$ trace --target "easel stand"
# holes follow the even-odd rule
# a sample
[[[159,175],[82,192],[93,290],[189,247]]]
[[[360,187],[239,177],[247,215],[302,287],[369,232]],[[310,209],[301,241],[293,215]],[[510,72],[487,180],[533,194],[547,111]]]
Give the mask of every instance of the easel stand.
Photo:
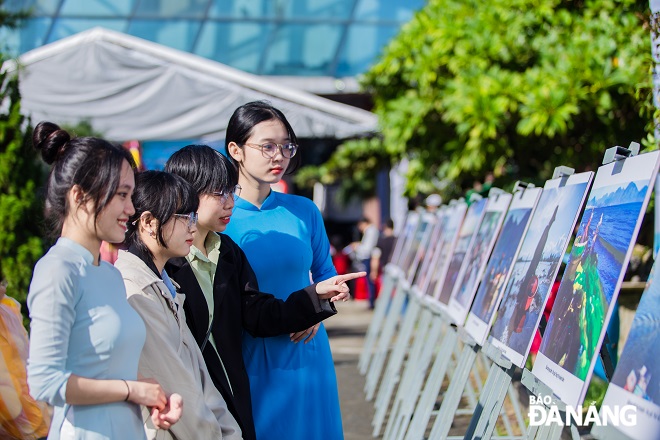
[[[514,375],[516,367],[507,359],[503,357],[501,351],[487,342],[481,350],[493,361],[490,369],[486,384],[480,396],[478,405],[474,413],[464,439],[487,439],[492,437],[495,426]],[[512,400],[517,415],[521,414],[519,403],[515,397]],[[525,426],[521,416],[518,422],[521,427]],[[508,438],[523,438],[521,435]]]
[[[446,327],[446,321],[435,317],[429,306],[429,297],[421,296],[421,292],[415,292],[419,297],[422,304],[422,310],[413,345],[410,351],[389,416],[384,436],[387,439],[399,439],[403,437],[413,413],[416,402],[423,385],[426,374],[439,341]]]
[[[364,375],[367,373],[369,365],[372,359],[374,347],[385,320],[390,304],[393,300],[392,295],[399,279],[402,275],[401,269],[393,265],[389,265],[384,268],[383,281],[380,293],[376,302],[371,322],[365,336],[365,343],[359,359],[358,366],[360,374]]]
[[[461,327],[458,332],[464,345],[453,376],[444,398],[430,434],[430,438],[435,439],[443,439],[447,438],[455,414],[468,381],[472,365],[474,365],[479,349],[478,345]]]
[[[387,311],[383,326],[379,336],[374,354],[367,373],[365,387],[366,398],[369,401],[373,400],[378,383],[389,351],[393,336],[407,297],[407,284],[404,279],[400,278],[394,291],[394,295]]]
[[[444,322],[447,327],[436,357],[421,395],[413,413],[412,419],[409,423],[409,427],[405,437],[406,440],[418,440],[423,438],[427,426],[433,411],[436,400],[439,394],[449,366],[452,358],[452,353],[456,350],[458,343],[458,332],[456,327],[448,324],[450,320],[439,307],[432,307],[432,311],[437,314],[436,318]]]
[[[396,342],[393,349],[374,404],[376,410],[373,422],[374,429],[373,435],[378,436],[385,418],[393,391],[400,378],[399,373],[409,346],[409,342],[419,318],[419,314],[421,310],[421,299],[411,292],[411,287],[407,285],[403,289],[409,300]]]

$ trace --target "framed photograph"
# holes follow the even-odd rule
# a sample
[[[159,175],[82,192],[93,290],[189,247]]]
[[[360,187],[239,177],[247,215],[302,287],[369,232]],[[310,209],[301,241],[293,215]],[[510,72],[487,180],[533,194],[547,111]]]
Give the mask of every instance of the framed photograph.
[[[420,264],[418,273],[414,283],[422,294],[426,295],[428,286],[433,275],[431,268],[433,263],[437,260],[437,255],[441,250],[442,236],[444,232],[444,227],[450,211],[450,206],[443,206],[436,213],[437,219],[434,227],[429,237],[428,243]]]
[[[494,313],[499,304],[500,299],[510,275],[512,266],[521,244],[522,239],[528,228],[531,217],[542,192],[542,188],[530,188],[514,192],[511,204],[506,214],[502,228],[487,265],[468,316],[465,326],[466,331],[479,345],[483,345],[488,334]]]
[[[462,266],[465,256],[470,250],[479,225],[484,215],[487,199],[482,199],[472,203],[469,207],[459,230],[457,240],[450,258],[443,282],[438,284],[437,290],[434,296],[441,304],[447,305],[451,296],[452,291]]]
[[[568,177],[548,180],[545,184],[538,204],[511,271],[489,338],[490,343],[501,350],[504,356],[520,367],[524,365],[530,350],[553,284],[558,272],[593,177],[594,172],[585,172]]]
[[[408,211],[405,215],[403,219],[403,225],[398,227],[399,231],[396,236],[397,237],[395,243],[390,260],[390,264],[398,266],[398,262],[402,253],[402,249],[405,245],[406,239],[406,234],[410,227],[409,222],[412,222],[413,217],[417,216],[417,213],[413,211]]]
[[[397,239],[397,245],[393,252],[393,256],[391,262],[404,271],[408,268],[406,264],[412,243],[415,235],[420,225],[420,213],[416,211],[410,211],[408,215],[401,235]],[[402,245],[398,246],[399,241]]]
[[[418,272],[420,262],[424,255],[429,244],[431,233],[435,227],[438,219],[435,213],[424,212],[420,214],[419,227],[413,236],[405,267],[403,267],[409,284],[412,285]]]
[[[449,265],[451,256],[458,240],[458,234],[468,209],[467,204],[461,200],[450,204],[443,217],[443,231],[439,238],[434,255],[429,268],[428,284],[424,290],[427,294],[432,296],[437,300],[434,296],[438,287],[442,285]]]
[[[612,310],[609,306],[617,297],[648,202],[658,169],[659,151],[648,153],[613,162],[599,168],[580,223],[532,372],[540,380],[552,389],[554,394],[569,405],[577,406],[582,403],[602,343]]]
[[[660,358],[654,349],[660,345],[660,266],[656,264],[652,272],[646,289],[639,303],[630,331],[614,374],[601,407],[601,416],[607,410],[629,404],[636,406],[636,424],[629,426],[621,423],[616,426],[609,427],[637,440],[660,438]],[[602,428],[594,427],[595,433]]]
[[[455,323],[463,325],[475,294],[478,283],[482,276],[487,262],[502,225],[504,217],[512,198],[510,193],[502,193],[489,197],[482,220],[474,237],[471,248],[466,254],[465,260],[457,276],[448,305],[448,314]]]

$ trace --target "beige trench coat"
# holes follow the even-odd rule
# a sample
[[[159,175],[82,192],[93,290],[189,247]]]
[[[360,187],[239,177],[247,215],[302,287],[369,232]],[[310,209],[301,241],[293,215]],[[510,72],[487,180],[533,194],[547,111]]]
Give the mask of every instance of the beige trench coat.
[[[185,321],[183,306],[185,295],[178,293],[174,299],[166,286],[142,260],[134,254],[120,250],[115,266],[121,271],[126,288],[129,304],[137,311],[144,321],[147,331],[146,341],[139,362],[138,372],[142,377],[156,379],[168,395],[172,393],[179,393],[183,398],[183,411],[181,419],[167,431],[155,429],[150,419],[148,409],[143,407],[143,418],[148,439],[175,439],[184,440],[201,439],[242,439],[239,425],[229,411],[223,398],[212,382],[198,346]]]

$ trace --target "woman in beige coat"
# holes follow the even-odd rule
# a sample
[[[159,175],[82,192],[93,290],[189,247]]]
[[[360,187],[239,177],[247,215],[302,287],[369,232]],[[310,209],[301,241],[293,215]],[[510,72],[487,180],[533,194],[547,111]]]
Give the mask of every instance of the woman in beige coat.
[[[147,330],[146,341],[139,361],[138,372],[143,376],[156,378],[167,393],[175,392],[183,396],[183,413],[177,424],[166,431],[154,428],[146,417],[145,427],[148,439],[241,439],[241,431],[221,395],[213,385],[196,341],[187,326],[183,307],[184,295],[178,292],[164,270],[165,263],[171,258],[187,255],[191,246],[197,218],[196,213],[198,202],[197,194],[185,180],[172,174],[156,171],[147,171],[138,175],[133,200],[136,212],[129,220],[126,242],[129,251],[121,251],[115,264],[122,274],[126,288],[129,303],[143,319]]]

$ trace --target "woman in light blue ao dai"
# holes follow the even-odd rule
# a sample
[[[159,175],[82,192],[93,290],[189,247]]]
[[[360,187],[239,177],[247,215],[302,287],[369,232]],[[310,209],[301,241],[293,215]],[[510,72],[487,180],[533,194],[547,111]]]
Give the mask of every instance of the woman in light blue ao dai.
[[[171,401],[155,381],[137,379],[138,362],[145,338],[145,327],[140,317],[128,304],[121,274],[110,264],[100,260],[100,247],[102,239],[114,244],[123,241],[128,218],[134,212],[131,197],[135,184],[133,160],[128,152],[101,139],[88,137],[71,139],[70,135],[55,124],[42,122],[34,129],[33,142],[47,164],[53,164],[48,180],[45,206],[47,219],[52,223],[57,242],[35,266],[28,296],[31,324],[31,331],[28,366],[28,384],[33,398],[49,402],[55,408],[48,439],[106,440],[113,439],[144,439],[145,435],[140,410],[140,404],[153,408],[151,420],[160,427],[167,428],[177,421],[181,411],[181,402],[174,395]]]

